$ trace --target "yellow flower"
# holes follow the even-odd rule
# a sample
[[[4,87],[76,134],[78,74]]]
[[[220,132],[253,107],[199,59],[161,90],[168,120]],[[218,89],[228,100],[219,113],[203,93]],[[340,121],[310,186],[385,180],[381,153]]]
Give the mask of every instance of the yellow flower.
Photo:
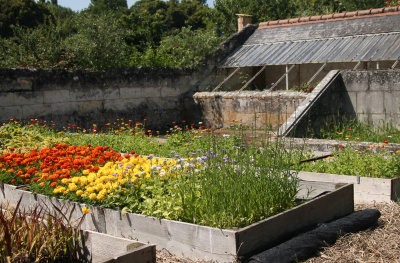
[[[104,195],[99,194],[97,197],[97,201],[98,199],[99,201],[104,199]]]
[[[92,200],[96,199],[96,197],[97,197],[95,193],[91,193],[89,196],[89,199]]]
[[[76,191],[77,189],[77,188],[76,184],[72,183],[71,182],[68,186],[68,189],[71,191]]]
[[[83,213],[88,214],[90,211],[90,209],[86,207],[83,207],[82,210]]]
[[[78,190],[77,192],[76,190],[76,195],[78,196],[82,196],[83,192],[82,190]]]
[[[89,170],[86,169],[85,171],[84,169],[82,173],[85,175],[88,175],[89,174]]]

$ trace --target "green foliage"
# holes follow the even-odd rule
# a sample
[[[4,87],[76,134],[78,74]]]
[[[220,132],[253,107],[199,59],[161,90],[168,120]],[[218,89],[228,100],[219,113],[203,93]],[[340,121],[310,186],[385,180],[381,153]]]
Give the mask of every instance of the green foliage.
[[[173,35],[166,36],[161,41],[160,45],[156,48],[149,47],[144,53],[134,57],[139,53],[135,53],[131,60],[131,66],[150,66],[173,67],[194,67],[198,65],[205,56],[209,53],[222,41],[222,37],[217,37],[216,33],[212,31],[207,31],[203,29],[193,30],[189,27],[188,28],[184,27]]]
[[[386,141],[389,143],[400,143],[400,130],[393,125],[389,123],[380,125],[373,125],[368,123],[364,123],[359,121],[355,119],[349,119],[337,117],[340,119],[332,123],[327,123],[322,127],[321,132],[319,138],[326,139],[356,141],[371,142],[382,143]]]
[[[306,171],[322,173],[349,175],[356,176],[358,174],[364,177],[387,178],[395,178],[399,176],[400,172],[400,154],[387,151],[383,151],[383,153],[379,154],[370,149],[363,151],[356,149],[353,147],[346,147],[334,153],[332,158],[313,162],[305,163],[301,166],[301,170]]]
[[[43,3],[37,3],[33,0],[0,0],[0,37],[8,37],[12,36],[13,31],[12,30],[13,26],[20,26],[28,28],[33,28],[47,21],[51,20],[50,12]]]
[[[66,207],[58,208],[54,205],[53,210],[45,206],[37,206],[31,210],[23,210],[19,208],[22,198],[14,209],[9,206],[1,207],[0,212],[0,263],[17,262],[90,262],[80,253],[83,251],[80,242],[80,226],[83,221],[83,216],[80,222],[72,222],[71,218],[74,211],[74,206],[71,210]]]
[[[78,32],[65,39],[64,46],[74,59],[74,66],[77,68],[82,68],[96,70],[100,70],[110,68],[118,68],[127,65],[127,61],[129,50],[129,48],[124,40],[125,33],[118,22],[115,16],[111,13],[105,13],[100,16],[80,15],[75,19],[76,27],[80,29]]]
[[[128,6],[127,5],[127,1],[125,0],[91,0],[91,2],[88,8],[88,12],[90,12],[94,14],[100,14],[106,12],[114,11],[115,12],[126,11]]]
[[[226,36],[231,34],[237,30],[237,18],[236,14],[252,14],[252,23],[254,24],[265,21],[286,18],[294,16],[295,6],[293,0],[268,0],[264,1],[252,0],[215,0],[214,5],[214,11],[212,15],[214,23],[220,33]]]
[[[311,93],[314,89],[317,86],[313,84],[302,83],[302,84],[299,85],[301,86],[294,86],[292,89],[292,90],[297,91],[308,93]]]

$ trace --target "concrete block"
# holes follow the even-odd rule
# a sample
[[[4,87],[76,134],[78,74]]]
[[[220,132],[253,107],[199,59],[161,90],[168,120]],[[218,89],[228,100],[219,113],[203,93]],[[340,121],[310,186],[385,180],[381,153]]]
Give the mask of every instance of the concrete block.
[[[180,103],[176,97],[166,97],[162,98],[148,98],[146,101],[146,103],[149,109],[159,109],[163,110],[176,109],[180,109],[181,107]]]
[[[16,102],[16,98],[15,93],[11,92],[0,92],[0,96],[1,106],[3,107],[14,106],[18,105]],[[20,105],[22,104],[18,104]]]
[[[64,89],[60,90],[47,90],[43,91],[43,98],[44,96],[43,102],[45,103],[54,104],[52,103],[66,102],[70,100],[69,94],[70,96],[70,90]]]
[[[367,113],[378,114],[384,113],[384,95],[382,91],[370,91],[368,92],[361,92],[357,93],[357,99],[356,97],[357,102],[356,109],[357,114]]]
[[[383,91],[384,103],[384,112],[388,114],[396,114],[400,112],[400,91],[385,91],[384,93]]]
[[[103,98],[106,99],[119,99],[120,97],[120,91],[119,87],[115,86],[115,87],[104,88],[103,91]]]
[[[36,118],[41,116],[45,116],[51,112],[51,104],[36,104],[34,105],[28,105],[22,106],[22,118]]]
[[[370,76],[367,71],[342,71],[341,74],[346,87],[347,92],[365,92],[370,89],[369,88],[369,78]]]
[[[162,96],[161,91],[164,88],[162,87],[142,87],[141,89],[141,93],[142,97],[147,98],[154,98],[161,97],[172,96],[174,95],[170,95]]]
[[[104,100],[104,110],[107,111],[125,112],[134,111],[138,111],[147,108],[146,99],[142,98],[138,98],[134,99],[128,99],[108,100]]]
[[[165,97],[170,96],[168,97],[175,96],[177,97],[180,96],[187,91],[185,90],[179,86],[175,86],[171,87],[162,87],[161,90],[161,97]]]
[[[103,90],[99,88],[71,88],[69,91],[69,95],[70,101],[83,101],[102,100],[103,98]]]
[[[79,110],[78,105],[80,104],[77,102],[61,102],[59,103],[51,104],[51,113],[54,114],[71,114],[74,112],[78,112]]]
[[[79,113],[84,113],[95,112],[97,113],[102,111],[104,107],[103,105],[103,101],[99,100],[100,101],[90,101],[80,102],[76,103],[78,110]]]
[[[120,98],[123,99],[135,99],[142,98],[142,88],[140,87],[122,87],[118,90],[120,90]]]

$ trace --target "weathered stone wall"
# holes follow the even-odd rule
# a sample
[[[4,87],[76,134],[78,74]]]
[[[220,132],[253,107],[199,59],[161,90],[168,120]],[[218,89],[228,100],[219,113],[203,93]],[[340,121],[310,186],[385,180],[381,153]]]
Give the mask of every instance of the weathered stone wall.
[[[306,94],[295,92],[282,92],[244,91],[242,92],[199,92],[194,94],[195,102],[200,105],[204,120],[215,127],[230,127],[231,125],[240,123],[246,126],[260,128],[270,127],[275,128],[284,122],[294,111],[301,101],[306,98]]]
[[[351,105],[361,121],[367,121],[379,125],[386,123],[391,123],[400,128],[400,70],[396,69],[397,70],[377,70],[345,71],[341,71],[341,73],[346,89],[351,101]]]
[[[120,116],[138,121],[148,119],[148,125],[157,124],[164,125],[173,121],[177,121],[185,118],[188,112],[186,108],[194,105],[187,100],[198,87],[199,80],[201,76],[192,72],[178,69],[130,69],[99,72],[52,70],[47,71],[41,70],[27,70],[1,69],[0,74],[0,116],[3,121],[13,117],[19,119],[39,118],[43,119],[54,120],[61,124],[67,122],[85,126],[94,123],[103,123],[111,121]],[[191,109],[193,114],[196,115],[195,109]]]
[[[298,137],[306,137],[318,134],[321,127],[334,122],[340,122],[346,117],[356,117],[361,121],[370,123],[376,126],[390,123],[400,128],[400,70],[348,70],[340,71],[334,70],[329,72],[313,92],[309,95],[280,129],[280,134]]]
[[[53,70],[5,69],[0,69],[0,121],[6,121],[11,117],[19,119],[39,118],[50,120],[54,120],[60,125],[67,123],[74,123],[84,127],[95,123],[100,125],[122,117],[136,121],[140,121],[146,118],[148,127],[156,127],[160,129],[174,121],[187,120],[198,121],[202,117],[198,107],[194,102],[192,96],[196,91],[209,90],[218,84],[221,77],[216,74],[216,67],[224,58],[240,45],[244,43],[257,27],[253,25],[248,25],[241,31],[234,34],[220,45],[217,49],[206,57],[203,62],[204,66],[197,70],[169,68],[136,68],[109,70],[100,72]]]

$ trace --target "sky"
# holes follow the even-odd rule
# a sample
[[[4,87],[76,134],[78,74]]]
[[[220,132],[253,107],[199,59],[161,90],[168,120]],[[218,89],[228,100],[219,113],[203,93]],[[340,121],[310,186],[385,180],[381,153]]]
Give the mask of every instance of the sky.
[[[65,7],[68,7],[75,11],[79,11],[88,7],[90,2],[90,0],[58,0],[58,4]],[[132,6],[135,1],[136,0],[127,0],[128,6],[128,7]],[[212,7],[213,5],[213,0],[207,0],[208,6]]]

